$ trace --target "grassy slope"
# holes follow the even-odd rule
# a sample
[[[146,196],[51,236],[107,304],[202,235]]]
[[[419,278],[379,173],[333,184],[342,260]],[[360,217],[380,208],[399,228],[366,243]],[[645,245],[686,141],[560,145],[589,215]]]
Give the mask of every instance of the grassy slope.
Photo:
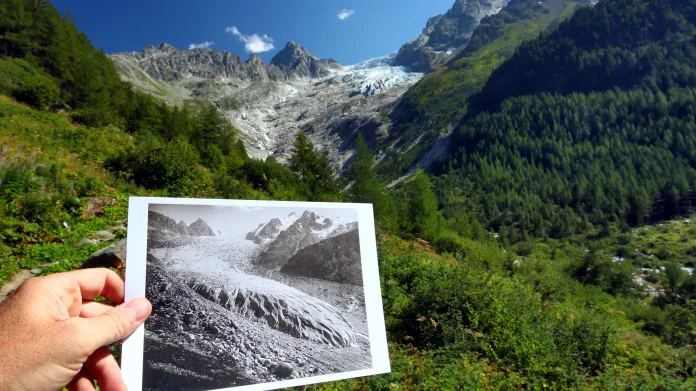
[[[382,169],[389,177],[398,177],[420,158],[433,144],[438,138],[447,134],[451,129],[466,113],[468,99],[480,90],[494,70],[513,54],[515,50],[523,41],[535,38],[542,31],[571,16],[578,6],[577,2],[562,0],[545,1],[543,6],[549,13],[539,12],[532,19],[519,21],[506,25],[503,35],[472,53],[464,53],[419,82],[407,93],[401,106],[397,110],[393,134],[398,134],[400,138],[396,145],[397,150],[385,159]],[[418,145],[412,145],[416,139]]]
[[[518,319],[511,313],[520,305],[572,321],[575,314],[588,313],[617,325],[617,348],[605,370],[581,380],[579,389],[608,389],[618,381],[627,384],[685,390],[694,385],[693,380],[681,379],[679,373],[688,373],[691,357],[637,331],[635,325],[615,308],[622,308],[612,298],[592,287],[585,287],[559,277],[562,286],[570,285],[564,299],[554,303],[541,301],[537,288],[527,281],[531,279],[549,280],[534,274],[552,264],[548,246],[540,245],[529,255],[517,277],[509,277],[494,271],[510,256],[493,243],[468,242],[465,258],[436,254],[426,243],[382,236],[379,241],[380,271],[393,370],[391,374],[310,387],[319,390],[361,390],[365,389],[402,390],[455,389],[462,386],[480,389],[513,389],[527,385],[533,389],[543,389],[543,377],[517,368],[515,363],[496,358],[505,354],[506,338],[514,338],[514,334],[502,336],[490,331],[506,329],[527,331],[545,327],[546,316],[535,315],[536,310]],[[64,115],[38,112],[17,104],[6,98],[0,98],[0,166],[19,160],[30,161],[34,167],[51,162],[62,163],[65,178],[95,177],[102,187],[93,191],[94,195],[114,196],[119,202],[102,217],[84,218],[80,212],[69,214],[51,211],[72,226],[72,233],[50,224],[35,229],[60,240],[14,248],[0,268],[0,285],[17,269],[55,260],[60,263],[44,272],[49,273],[75,269],[98,245],[87,246],[80,250],[74,248],[75,242],[126,217],[128,194],[145,194],[142,190],[121,183],[101,168],[101,161],[111,150],[131,141],[129,136],[114,129],[89,129],[73,126]],[[475,324],[468,325],[463,343],[431,348],[416,345],[431,334],[448,332],[447,317],[456,313],[442,312],[449,299],[469,301],[478,308],[480,321],[499,325],[486,330]],[[520,351],[521,357],[548,358],[543,354]],[[462,284],[449,277],[463,277],[469,284]],[[563,253],[566,258],[578,255],[569,250]],[[601,303],[597,309],[587,309],[590,303]],[[546,388],[559,389],[561,384],[550,383]]]
[[[12,208],[22,208],[20,197],[13,200],[0,201],[0,238],[4,244],[12,242],[15,246],[0,245],[0,286],[21,268],[32,268],[45,263],[59,262],[44,270],[44,274],[75,269],[94,251],[109,244],[87,245],[78,250],[74,246],[80,239],[92,236],[94,232],[111,227],[127,217],[127,196],[143,191],[120,183],[102,168],[102,159],[112,150],[131,141],[129,136],[115,129],[90,129],[74,126],[66,115],[40,112],[21,105],[4,96],[0,96],[0,172],[10,164],[24,164],[29,171],[55,163],[59,168],[58,175],[61,181],[71,184],[89,178],[98,185],[80,198],[81,206],[70,212],[59,206],[49,207],[40,219],[23,219],[12,212]],[[116,205],[105,209],[105,215],[95,217],[83,216],[84,203],[91,196],[107,196],[116,198]],[[62,222],[67,223],[71,230],[63,228]]]
[[[452,390],[457,389],[500,390],[530,389],[617,390],[629,389],[644,390],[668,389],[673,390],[689,390],[696,385],[693,375],[695,362],[693,352],[673,348],[661,342],[659,338],[649,336],[637,331],[637,324],[630,322],[622,311],[620,302],[595,289],[567,280],[565,287],[573,298],[561,303],[546,302],[537,310],[561,318],[568,317],[571,321],[589,308],[591,316],[618,326],[613,338],[616,348],[606,366],[596,373],[584,373],[578,383],[571,385],[545,380],[520,370],[515,364],[504,365],[502,342],[493,335],[496,331],[482,332],[474,324],[465,330],[468,335],[465,340],[473,340],[473,347],[463,343],[432,349],[420,346],[409,336],[400,331],[408,322],[412,331],[442,327],[436,310],[414,314],[413,319],[399,319],[399,315],[406,308],[421,300],[430,301],[432,292],[422,288],[429,280],[443,296],[449,288],[448,276],[454,270],[469,270],[474,280],[487,281],[478,286],[458,286],[453,296],[475,293],[489,296],[480,289],[490,289],[501,296],[490,313],[481,312],[480,316],[485,317],[502,311],[500,328],[510,327],[515,332],[519,331],[516,324],[524,314],[504,313],[512,308],[505,308],[520,297],[537,294],[527,289],[507,291],[508,283],[517,284],[535,269],[548,268],[550,263],[542,243],[527,259],[527,271],[519,271],[520,277],[512,279],[500,278],[478,267],[481,261],[475,254],[464,259],[438,254],[422,243],[381,236],[379,242],[380,274],[384,299],[392,370],[391,374],[306,387],[310,390]],[[413,285],[409,291],[400,279],[417,269],[418,279],[408,283]],[[530,336],[522,339],[532,349],[539,340]],[[500,252],[499,257],[505,257],[499,249],[487,248],[489,252]],[[444,303],[432,303],[425,306],[439,307]]]
[[[182,105],[190,98],[188,92],[182,88],[170,83],[155,79],[139,68],[135,60],[121,55],[112,56],[112,60],[121,74],[123,79],[131,83],[140,90],[148,93],[173,105]]]

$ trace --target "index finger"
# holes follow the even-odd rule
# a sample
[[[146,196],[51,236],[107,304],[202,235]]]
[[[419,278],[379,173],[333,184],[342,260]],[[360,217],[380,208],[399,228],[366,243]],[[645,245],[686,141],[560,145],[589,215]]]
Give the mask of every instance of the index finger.
[[[85,269],[54,275],[68,280],[72,283],[76,283],[79,287],[82,300],[90,300],[100,296],[118,304],[123,303],[124,299],[125,285],[124,280],[116,273],[108,269],[102,268]]]

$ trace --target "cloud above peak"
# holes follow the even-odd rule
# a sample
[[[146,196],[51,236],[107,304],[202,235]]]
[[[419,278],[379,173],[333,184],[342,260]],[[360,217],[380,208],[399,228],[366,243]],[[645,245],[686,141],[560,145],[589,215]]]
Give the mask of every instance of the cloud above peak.
[[[337,14],[337,18],[342,21],[346,20],[355,14],[355,10],[349,9],[343,9]]]
[[[261,53],[269,51],[274,49],[274,40],[266,34],[260,35],[256,34],[248,35],[242,34],[236,26],[230,26],[225,29],[225,32],[230,33],[238,39],[245,44],[245,48],[247,52],[256,53]]]
[[[212,41],[204,41],[206,42],[198,43],[193,43],[189,45],[189,49],[209,48],[216,44]]]

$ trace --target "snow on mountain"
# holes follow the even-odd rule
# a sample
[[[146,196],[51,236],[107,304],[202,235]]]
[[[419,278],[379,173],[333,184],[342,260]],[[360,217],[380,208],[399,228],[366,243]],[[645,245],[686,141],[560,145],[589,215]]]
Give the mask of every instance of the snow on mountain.
[[[264,247],[269,243],[276,239],[281,232],[289,228],[298,218],[297,214],[293,212],[287,216],[282,218],[275,218],[268,222],[260,224],[256,230],[248,233],[245,238]]]
[[[347,220],[337,217],[333,219],[306,210],[301,216],[295,215],[288,216],[293,222],[285,230],[279,230],[283,223],[280,219],[274,218],[266,224],[262,224],[254,231],[247,234],[246,239],[260,245],[261,250],[254,263],[261,266],[271,269],[279,270],[289,258],[302,249],[328,239],[358,229],[357,222]]]
[[[420,73],[412,73],[401,67],[393,66],[394,54],[343,67],[334,60],[321,60],[291,41],[271,65],[264,64],[259,58],[251,58],[246,62],[230,53],[206,49],[180,50],[165,44],[147,49],[139,53],[118,53],[110,56],[124,79],[131,82],[135,87],[152,94],[172,104],[180,104],[189,99],[204,99],[214,102],[238,129],[250,156],[261,160],[272,154],[283,164],[291,154],[295,135],[304,130],[317,148],[327,152],[335,168],[342,171],[353,154],[357,133],[361,131],[371,144],[387,137],[390,126],[384,115],[391,112],[396,101],[413,85],[424,76]]]

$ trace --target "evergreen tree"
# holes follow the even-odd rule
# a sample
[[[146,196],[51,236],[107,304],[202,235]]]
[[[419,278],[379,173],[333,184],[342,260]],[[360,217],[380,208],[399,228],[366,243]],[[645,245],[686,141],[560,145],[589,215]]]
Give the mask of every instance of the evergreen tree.
[[[348,192],[349,201],[360,203],[369,203],[373,204],[374,212],[379,226],[384,229],[391,230],[395,229],[397,223],[396,214],[396,205],[389,193],[386,186],[377,173],[374,156],[370,151],[362,133],[358,133],[356,151],[349,172],[349,178],[352,183]]]
[[[316,151],[313,145],[304,132],[301,132],[296,135],[293,154],[290,159],[290,168],[305,188],[305,193],[307,198],[313,201],[336,201],[340,200],[340,190],[329,160],[328,155]]]
[[[422,170],[418,169],[414,175],[413,179],[407,183],[408,200],[406,218],[408,219],[406,225],[410,227],[413,234],[424,239],[429,240],[436,238],[440,230],[440,217],[437,199],[433,189],[433,185],[428,176]]]

